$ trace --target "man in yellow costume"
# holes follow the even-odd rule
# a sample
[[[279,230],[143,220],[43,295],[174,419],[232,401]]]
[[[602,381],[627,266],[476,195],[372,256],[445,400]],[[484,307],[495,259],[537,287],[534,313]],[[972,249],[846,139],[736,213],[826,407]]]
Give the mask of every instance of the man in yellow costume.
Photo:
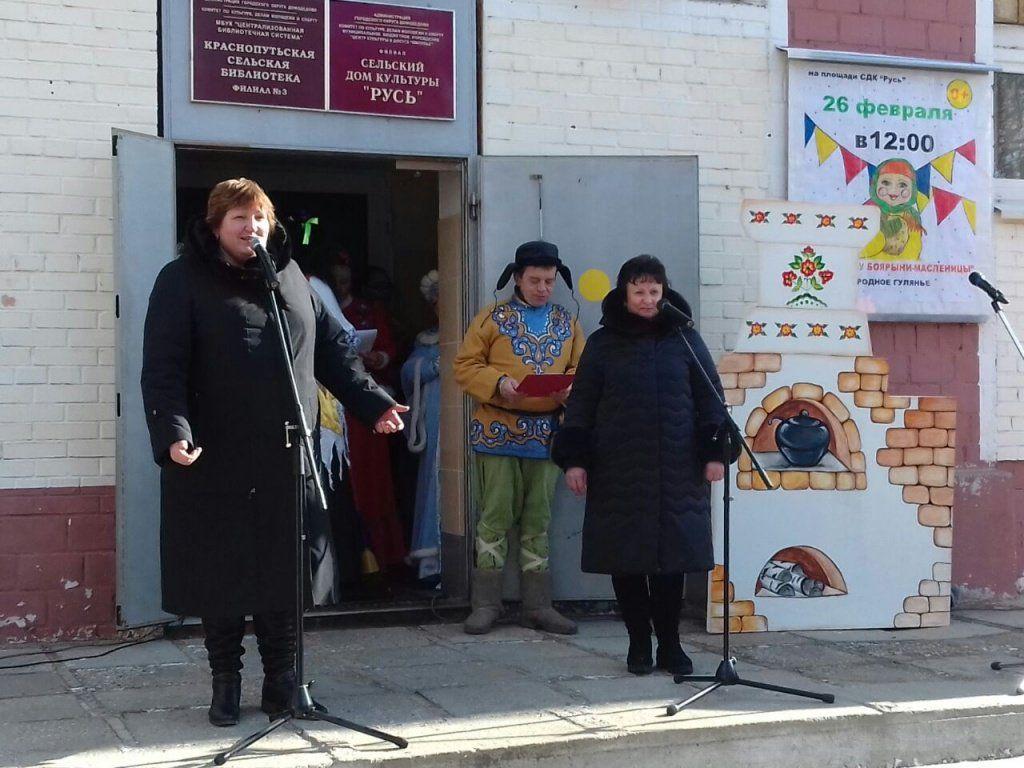
[[[514,276],[515,295],[486,308],[473,319],[454,362],[458,385],[477,402],[469,437],[475,456],[479,516],[476,532],[476,557],[471,596],[473,610],[463,626],[468,634],[489,633],[501,612],[502,576],[508,552],[508,530],[519,525],[522,613],[522,625],[560,634],[575,634],[577,625],[551,608],[548,531],[555,485],[561,471],[550,460],[550,442],[561,409],[569,392],[568,387],[550,397],[523,397],[516,388],[530,374],[574,374],[585,340],[576,318],[564,307],[550,301],[558,274],[572,289],[571,272],[559,259],[557,246],[540,240],[521,244],[495,287],[501,291]]]

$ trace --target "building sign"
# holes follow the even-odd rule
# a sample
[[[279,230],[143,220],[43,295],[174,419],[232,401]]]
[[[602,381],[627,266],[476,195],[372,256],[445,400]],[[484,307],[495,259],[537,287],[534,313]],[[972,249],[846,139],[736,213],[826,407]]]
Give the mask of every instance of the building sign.
[[[991,194],[988,123],[990,104],[988,76],[914,69],[894,69],[793,60],[789,80],[789,197],[794,200],[868,204],[881,208],[881,232],[859,253],[859,308],[878,317],[977,317],[986,311],[978,291],[966,281],[970,271],[983,268],[989,259]],[[829,226],[855,226],[854,222],[834,221]]]
[[[325,71],[324,40],[325,14],[322,2],[298,2],[282,0],[192,0],[192,99],[198,101],[312,109],[325,109]]]
[[[450,119],[455,118],[454,79],[454,12],[381,5],[367,2],[332,2],[330,21],[330,108],[336,111]]]
[[[455,47],[454,12],[350,0],[192,0],[192,99],[196,101],[333,111],[410,118],[455,119]]]

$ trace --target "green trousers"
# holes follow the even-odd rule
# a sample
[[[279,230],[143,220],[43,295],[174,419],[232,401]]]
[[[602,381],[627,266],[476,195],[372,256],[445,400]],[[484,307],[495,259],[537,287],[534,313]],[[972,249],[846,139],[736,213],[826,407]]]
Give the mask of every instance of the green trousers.
[[[547,571],[549,552],[548,530],[551,516],[551,504],[560,469],[549,460],[530,459],[482,454],[476,454],[477,497],[479,512],[476,534],[476,566],[481,569],[500,570],[505,566],[508,550],[508,532],[515,525],[519,525],[520,561],[522,571]]]

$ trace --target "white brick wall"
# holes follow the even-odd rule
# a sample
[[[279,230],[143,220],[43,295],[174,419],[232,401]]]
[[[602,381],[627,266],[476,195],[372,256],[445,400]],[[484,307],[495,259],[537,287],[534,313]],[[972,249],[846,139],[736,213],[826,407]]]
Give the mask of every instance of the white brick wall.
[[[744,197],[765,196],[771,187],[768,130],[772,104],[783,97],[769,87],[769,55],[773,55],[769,45],[769,13],[763,2],[678,0],[484,0],[482,30],[482,147],[484,155],[700,154],[701,331],[715,354],[734,345],[737,322],[747,305],[757,299],[755,250],[742,235],[737,208]]]
[[[114,388],[110,129],[115,126],[155,134],[157,111],[156,0],[0,0],[0,255],[0,488],[114,484]]]
[[[987,399],[995,404],[994,417],[990,422],[994,436],[986,441],[984,422],[982,428],[983,459],[986,453],[986,443],[990,443],[987,457],[998,460],[1024,460],[1024,365],[1000,322],[992,318],[983,329],[983,361],[986,345],[994,361],[988,376],[982,374],[982,402],[986,402],[986,388],[994,391],[994,396]],[[1006,317],[1020,336],[1024,334],[1024,222],[1006,220],[997,211],[993,221],[993,246],[995,254],[995,280],[1010,302],[1005,311]],[[1024,73],[1024,27],[1017,28],[1010,25],[995,25],[995,64],[1008,71]],[[1009,190],[1012,195],[1024,201],[1024,180],[1015,183],[1018,188]],[[1006,192],[996,180],[996,196]]]

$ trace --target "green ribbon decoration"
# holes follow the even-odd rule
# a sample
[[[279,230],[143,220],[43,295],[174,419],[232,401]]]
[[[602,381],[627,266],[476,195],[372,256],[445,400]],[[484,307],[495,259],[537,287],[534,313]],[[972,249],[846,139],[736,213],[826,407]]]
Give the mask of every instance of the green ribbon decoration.
[[[309,245],[311,235],[312,227],[319,224],[318,217],[312,217],[303,222],[303,234],[302,245]]]

